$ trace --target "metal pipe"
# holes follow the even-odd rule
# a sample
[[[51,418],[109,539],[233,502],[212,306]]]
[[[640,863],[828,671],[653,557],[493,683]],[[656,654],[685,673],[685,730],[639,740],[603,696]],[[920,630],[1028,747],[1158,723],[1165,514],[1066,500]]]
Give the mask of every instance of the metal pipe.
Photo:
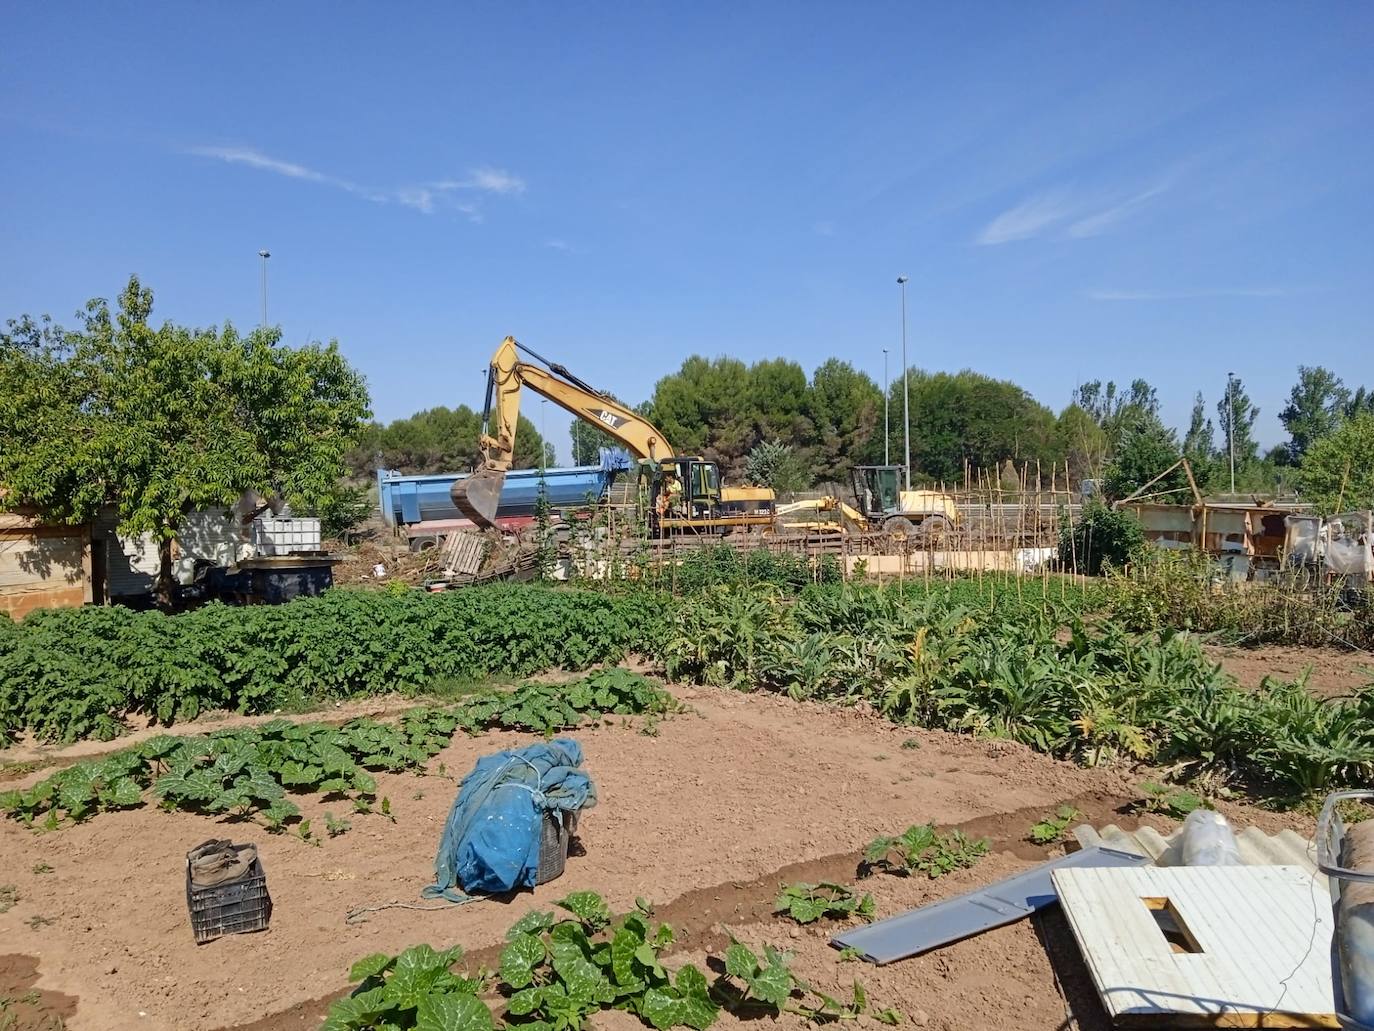
[[[890,464],[890,446],[889,413],[890,403],[889,392],[888,349],[883,347],[884,369],[884,465]]]
[[[1234,403],[1233,372],[1228,371],[1228,381],[1227,396],[1228,410],[1227,427],[1230,475],[1230,493],[1234,495],[1236,489],[1235,484],[1234,424],[1236,415]]]
[[[904,399],[903,409],[904,421],[904,447],[905,489],[909,491],[911,487],[910,426],[909,415],[909,366],[907,357],[905,287],[909,277],[901,275],[897,278],[901,295],[901,327]]]

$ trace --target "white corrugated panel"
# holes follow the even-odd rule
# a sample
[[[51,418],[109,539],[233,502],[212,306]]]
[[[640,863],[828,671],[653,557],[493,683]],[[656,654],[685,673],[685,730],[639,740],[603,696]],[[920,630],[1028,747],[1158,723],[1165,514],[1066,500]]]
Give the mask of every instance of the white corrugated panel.
[[[157,543],[151,533],[145,533],[136,538],[121,538],[109,535],[106,551],[106,590],[111,597],[147,594],[152,590],[159,564]]]

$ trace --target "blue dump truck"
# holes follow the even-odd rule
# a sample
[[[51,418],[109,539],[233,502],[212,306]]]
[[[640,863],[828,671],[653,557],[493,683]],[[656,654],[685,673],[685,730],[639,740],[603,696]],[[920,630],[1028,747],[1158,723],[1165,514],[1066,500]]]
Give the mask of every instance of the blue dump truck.
[[[601,500],[616,477],[631,476],[635,464],[627,452],[619,449],[602,448],[599,465],[509,471],[502,489],[496,523],[504,529],[517,530],[533,522],[542,479],[552,509],[573,507]],[[379,507],[387,525],[401,529],[416,548],[428,547],[449,531],[473,526],[453,505],[449,488],[468,473],[405,475],[393,470],[378,470]]]

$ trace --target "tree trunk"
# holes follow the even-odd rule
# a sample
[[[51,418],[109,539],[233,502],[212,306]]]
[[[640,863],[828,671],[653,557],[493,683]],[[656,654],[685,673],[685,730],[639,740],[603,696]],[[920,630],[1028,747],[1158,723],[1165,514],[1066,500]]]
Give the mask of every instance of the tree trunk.
[[[155,588],[158,606],[168,611],[172,605],[173,578],[172,565],[172,550],[173,538],[166,536],[159,536],[159,570]]]

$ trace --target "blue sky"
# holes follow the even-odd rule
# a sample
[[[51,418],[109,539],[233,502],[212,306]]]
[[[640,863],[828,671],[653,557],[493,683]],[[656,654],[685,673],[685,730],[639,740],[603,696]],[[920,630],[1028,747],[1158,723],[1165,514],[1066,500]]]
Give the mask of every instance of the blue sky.
[[[881,378],[883,346],[899,369],[898,273],[908,274],[910,361],[934,370],[968,367],[1017,381],[1057,411],[1080,380],[1145,376],[1159,387],[1167,419],[1183,423],[1198,388],[1213,406],[1233,368],[1261,407],[1260,439],[1282,439],[1276,416],[1300,363],[1329,365],[1351,385],[1374,378],[1374,4],[819,4],[154,4],[8,4],[0,18],[8,58],[0,68],[0,316],[46,312],[66,318],[90,295],[114,296],[131,271],[155,288],[159,315],[192,324],[259,321],[259,248],[270,249],[269,314],[291,343],[334,337],[368,378],[381,419],[437,404],[481,404],[480,368],[507,332],[634,402],[691,353],[793,357],[809,369],[836,353]]]

